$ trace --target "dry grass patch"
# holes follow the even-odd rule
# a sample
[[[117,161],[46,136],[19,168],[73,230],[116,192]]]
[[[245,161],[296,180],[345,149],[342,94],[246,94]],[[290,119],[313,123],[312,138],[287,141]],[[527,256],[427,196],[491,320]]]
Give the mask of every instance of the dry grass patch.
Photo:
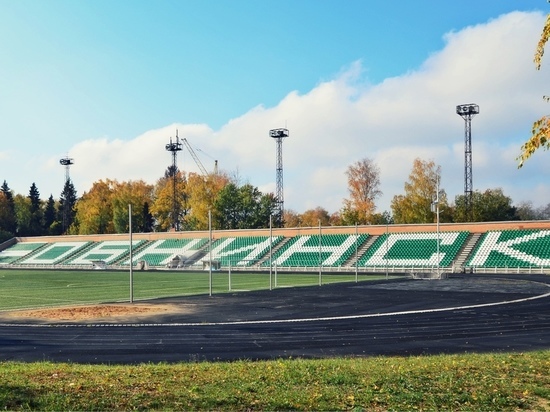
[[[146,304],[101,304],[99,305],[93,305],[69,307],[24,310],[8,312],[6,316],[13,319],[35,319],[47,321],[75,321],[98,320],[113,320],[120,321],[121,319],[136,318],[141,318],[166,313],[182,313],[183,309],[175,305],[161,304],[156,305]]]

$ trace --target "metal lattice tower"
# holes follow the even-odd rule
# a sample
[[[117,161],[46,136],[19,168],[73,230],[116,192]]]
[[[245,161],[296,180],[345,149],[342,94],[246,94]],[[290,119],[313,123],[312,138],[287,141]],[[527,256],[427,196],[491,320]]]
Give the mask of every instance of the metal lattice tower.
[[[473,189],[472,166],[471,126],[471,121],[474,116],[479,113],[479,106],[475,104],[466,104],[462,105],[457,105],[456,110],[457,114],[461,116],[465,121],[465,162],[464,185],[465,207],[466,216],[469,221],[473,221],[473,212],[472,197]]]
[[[179,221],[178,223],[179,208],[177,200],[177,152],[182,150],[182,143],[180,143],[178,135],[178,130],[176,130],[176,142],[172,142],[172,137],[170,137],[170,142],[164,147],[167,151],[171,152],[172,156],[172,168],[170,172],[172,175],[173,189],[173,193],[172,224],[172,228],[175,230],[179,230]]]
[[[69,181],[70,179],[70,166],[75,163],[74,162],[72,158],[67,157],[60,159],[60,161],[59,161],[61,165],[65,166],[65,182]]]
[[[273,129],[269,131],[269,135],[276,140],[276,190],[277,210],[275,218],[275,223],[277,227],[282,227],[283,225],[284,202],[283,179],[283,168],[282,145],[284,138],[289,136],[289,131],[285,128],[278,129]]]
[[[65,166],[65,186],[70,180],[70,166],[74,163],[73,159],[68,157],[63,158],[59,161],[61,165]],[[68,216],[70,211],[69,208],[70,206],[65,199],[63,203],[62,218],[62,233],[64,234],[68,228],[67,227]]]

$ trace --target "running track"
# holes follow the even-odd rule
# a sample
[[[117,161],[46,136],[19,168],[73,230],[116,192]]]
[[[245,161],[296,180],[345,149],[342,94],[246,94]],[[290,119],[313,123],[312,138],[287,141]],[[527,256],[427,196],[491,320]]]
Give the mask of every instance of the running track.
[[[162,303],[182,304],[191,309],[189,313],[157,316],[144,323],[37,323],[13,324],[0,314],[0,360],[72,362],[85,363],[124,363],[198,361],[205,360],[270,359],[284,357],[315,358],[341,356],[407,355],[475,352],[505,352],[550,349],[550,277],[542,275],[505,276],[501,275],[480,276],[464,275],[441,281],[400,280],[354,283],[220,295],[211,297],[203,296],[157,300]]]

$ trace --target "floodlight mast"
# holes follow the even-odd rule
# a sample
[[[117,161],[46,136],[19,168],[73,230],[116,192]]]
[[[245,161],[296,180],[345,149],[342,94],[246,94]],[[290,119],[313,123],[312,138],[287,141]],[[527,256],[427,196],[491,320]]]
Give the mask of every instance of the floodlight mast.
[[[70,211],[69,209],[70,205],[68,203],[66,198],[63,202],[62,217],[62,233],[64,234],[68,228],[67,229],[67,224],[68,216]],[[63,158],[59,161],[61,165],[65,166],[65,181],[64,185],[66,186],[70,179],[70,165],[74,164],[74,160],[68,157]]]
[[[172,220],[172,226],[173,230],[179,230],[179,222],[178,218],[179,214],[179,206],[177,200],[177,152],[182,150],[182,145],[179,140],[178,134],[178,130],[176,130],[176,141],[174,142],[172,141],[172,137],[170,137],[170,142],[164,147],[167,151],[171,152],[172,156],[172,167],[170,172],[172,176],[173,190],[173,197]]]
[[[474,116],[479,113],[479,106],[476,104],[464,104],[456,106],[456,113],[462,117],[465,121],[465,159],[464,186],[465,208],[465,213],[467,221],[473,221],[473,209],[472,200],[473,194],[472,161],[471,129],[471,121]]]
[[[275,218],[275,223],[277,227],[283,227],[284,202],[283,179],[283,168],[282,145],[284,138],[289,136],[289,131],[285,128],[280,128],[278,129],[273,129],[269,131],[269,135],[276,140],[276,194],[277,208]]]
[[[60,161],[59,161],[61,165],[65,166],[65,181],[66,183],[69,179],[70,181],[70,172],[69,170],[71,165],[75,163],[74,162],[72,158],[65,157],[65,158],[60,159]]]

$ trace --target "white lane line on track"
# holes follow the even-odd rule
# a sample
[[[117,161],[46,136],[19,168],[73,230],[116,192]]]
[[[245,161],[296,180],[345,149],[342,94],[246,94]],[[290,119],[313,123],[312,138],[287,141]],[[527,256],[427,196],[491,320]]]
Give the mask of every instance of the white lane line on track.
[[[520,303],[550,297],[550,292],[545,294],[513,300],[481,304],[431,309],[368,314],[337,316],[331,317],[305,318],[270,320],[214,322],[165,323],[127,323],[123,324],[99,323],[69,323],[65,324],[55,323],[31,324],[19,323],[0,323],[0,327],[17,327],[66,328],[94,328],[101,327],[105,328],[120,327],[181,327],[220,326],[269,324],[297,323],[302,322],[319,322],[343,320],[371,318],[432,313],[454,311],[496,306]]]

